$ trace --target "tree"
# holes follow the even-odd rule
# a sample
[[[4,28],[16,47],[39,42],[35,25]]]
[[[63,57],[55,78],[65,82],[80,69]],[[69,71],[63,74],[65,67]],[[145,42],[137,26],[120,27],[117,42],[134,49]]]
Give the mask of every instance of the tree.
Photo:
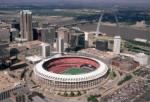
[[[71,92],[70,95],[71,97],[75,96],[74,92]]]
[[[68,96],[68,93],[66,92],[64,92],[64,96]]]
[[[79,90],[77,93],[77,96],[80,96],[81,94]]]
[[[95,97],[97,96],[89,96],[87,100],[89,101],[87,102],[98,102],[97,98]]]

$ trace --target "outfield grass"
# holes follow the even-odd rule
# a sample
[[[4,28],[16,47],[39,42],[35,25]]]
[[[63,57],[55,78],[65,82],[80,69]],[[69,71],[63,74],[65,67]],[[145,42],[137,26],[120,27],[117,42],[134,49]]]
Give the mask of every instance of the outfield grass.
[[[77,68],[68,68],[70,69],[66,69],[63,73],[62,71],[62,74],[74,75],[83,74],[81,73],[85,73],[87,72],[83,69]]]

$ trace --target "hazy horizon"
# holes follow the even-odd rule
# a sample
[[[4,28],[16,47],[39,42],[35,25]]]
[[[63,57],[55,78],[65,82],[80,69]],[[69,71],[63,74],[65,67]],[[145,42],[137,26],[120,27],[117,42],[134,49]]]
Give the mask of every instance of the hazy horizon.
[[[6,3],[11,4],[26,3],[69,3],[73,2],[76,3],[81,3],[79,2],[84,3],[90,3],[88,2],[93,3],[103,3],[101,2],[110,3],[149,3],[149,0],[50,0],[52,1],[48,0],[0,0],[0,4],[4,4],[2,3],[8,4]]]

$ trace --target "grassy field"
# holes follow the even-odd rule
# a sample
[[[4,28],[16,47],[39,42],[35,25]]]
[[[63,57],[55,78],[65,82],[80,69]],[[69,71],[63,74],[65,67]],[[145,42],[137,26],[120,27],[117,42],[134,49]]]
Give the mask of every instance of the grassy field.
[[[70,68],[66,70],[61,74],[75,75],[82,74],[82,73],[86,73],[87,72],[83,69],[77,68]]]

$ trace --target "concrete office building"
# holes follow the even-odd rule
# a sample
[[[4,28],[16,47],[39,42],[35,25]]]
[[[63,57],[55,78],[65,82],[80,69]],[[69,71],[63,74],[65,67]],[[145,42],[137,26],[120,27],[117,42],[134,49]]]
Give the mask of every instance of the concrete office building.
[[[0,42],[0,69],[3,68],[1,69],[8,67],[10,64],[10,55],[9,46],[8,42]]]
[[[64,27],[59,27],[61,28],[58,28],[56,32],[57,32],[57,36],[58,40],[60,37],[64,42],[64,49],[68,48],[70,46],[69,42],[70,44],[71,35],[69,29]]]
[[[1,90],[0,93],[0,102],[52,102],[50,101],[49,101],[45,99],[41,96],[38,94],[33,93],[35,92],[30,91],[27,85],[23,84],[19,85],[15,85],[8,89]]]
[[[55,41],[55,29],[53,27],[49,27],[47,28],[37,28],[33,29],[33,40],[39,40],[43,42],[48,43],[51,45],[52,48]]]
[[[46,43],[43,43],[40,45],[41,49],[41,56],[44,58],[48,57],[49,55],[50,57],[50,45]]]
[[[19,31],[16,29],[15,28],[11,28],[10,31],[10,41],[14,41],[16,37],[17,38],[19,35]]]
[[[73,48],[77,47],[84,48],[85,45],[83,44],[85,44],[84,33],[78,32],[73,33],[71,34],[70,47]]]
[[[24,10],[20,12],[20,30],[21,38],[22,38],[26,39],[30,41],[33,40],[32,27],[32,12],[28,10]]]
[[[86,32],[84,32],[85,36],[85,47],[87,48],[89,45],[89,39],[88,35],[90,35]]]
[[[39,26],[39,22],[35,21],[32,21],[32,28],[40,27]]]
[[[16,30],[20,31],[20,25],[19,21],[12,21],[11,24],[11,28],[18,29]]]
[[[9,29],[5,28],[1,28],[0,31],[0,41],[4,41],[9,42],[10,40],[10,34]]]
[[[0,91],[0,102],[5,102],[5,100],[11,99],[10,98],[13,98],[11,97],[12,96],[11,94],[15,92],[16,93],[16,92],[19,93],[21,95],[21,94],[25,94],[29,92],[29,88],[27,87],[27,85],[24,84],[18,85],[17,86],[14,85],[14,86],[12,86],[9,89],[2,90]],[[6,102],[18,102],[18,101],[6,101]],[[19,101],[19,102],[22,102],[22,101]],[[18,97],[16,97],[17,99]],[[24,101],[23,102],[24,102]]]
[[[26,93],[25,95],[23,92],[18,92],[18,91],[10,93],[11,99],[10,97],[11,101],[16,102],[28,102],[28,98]]]
[[[3,28],[1,28],[0,31],[0,69],[3,68],[5,68],[9,66],[10,62],[10,59],[9,61],[10,57],[9,44],[10,38],[10,34],[9,29]]]
[[[96,43],[96,49],[103,51],[107,51],[108,49],[108,41],[106,40],[97,40]]]
[[[93,45],[93,40],[95,37],[95,35],[93,33],[89,32],[84,32],[85,37],[84,35],[85,39],[85,48],[91,47],[95,45]]]
[[[121,37],[120,36],[116,36],[115,35],[114,40],[113,53],[116,55],[120,54],[121,44]]]
[[[57,44],[57,52],[59,53],[63,53],[64,51],[64,39],[60,38],[57,38],[56,42]]]

